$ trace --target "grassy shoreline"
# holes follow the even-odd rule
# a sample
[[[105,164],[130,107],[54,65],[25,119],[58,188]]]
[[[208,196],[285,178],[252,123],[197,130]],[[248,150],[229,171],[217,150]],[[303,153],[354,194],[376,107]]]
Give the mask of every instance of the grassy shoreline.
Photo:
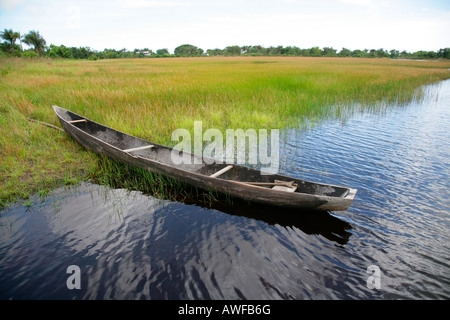
[[[421,86],[450,78],[450,61],[403,61],[386,59],[269,57],[203,57],[199,58],[135,59],[87,61],[73,60],[54,60],[0,59],[0,207],[18,199],[26,199],[33,193],[45,194],[53,188],[62,184],[70,184],[95,177],[99,180],[119,172],[106,169],[99,157],[85,150],[63,132],[28,121],[31,118],[59,126],[51,106],[59,105],[101,123],[136,136],[162,144],[173,144],[170,140],[172,131],[178,128],[185,128],[192,131],[194,120],[202,120],[204,128],[261,129],[295,127],[331,118],[343,118],[362,109],[379,110],[393,104],[403,104],[422,97]]]

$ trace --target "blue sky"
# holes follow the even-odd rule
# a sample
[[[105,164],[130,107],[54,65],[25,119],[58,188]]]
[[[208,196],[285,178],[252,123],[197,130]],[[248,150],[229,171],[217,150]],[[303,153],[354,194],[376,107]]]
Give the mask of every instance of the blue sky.
[[[82,1],[56,0],[45,1],[23,0],[0,0],[0,30],[10,28],[23,34],[31,30],[38,30],[49,44],[72,46],[87,46],[99,51],[106,48],[121,49],[149,48],[153,50],[167,48],[171,53],[178,45],[189,43],[204,49],[223,48],[230,45],[294,46],[309,48],[314,46],[325,47],[356,49],[396,49],[401,51],[436,50],[450,46],[450,1],[390,0],[245,0],[136,0],[120,1],[114,0]]]

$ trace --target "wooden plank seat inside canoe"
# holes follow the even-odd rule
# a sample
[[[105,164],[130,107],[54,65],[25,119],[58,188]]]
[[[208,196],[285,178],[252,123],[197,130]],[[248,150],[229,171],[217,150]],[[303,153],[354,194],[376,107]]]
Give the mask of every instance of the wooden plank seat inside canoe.
[[[237,181],[235,182],[242,183],[251,185],[266,186],[280,186],[294,187],[292,186],[298,187],[298,184],[294,183],[294,181],[286,181],[276,180],[273,182],[247,182]]]
[[[210,177],[215,178],[216,178],[228,171],[232,169],[233,167],[233,165],[229,165],[225,167],[215,173],[210,175]]]
[[[272,187],[273,190],[283,191],[290,192],[294,192],[297,190],[298,184],[294,183],[294,181],[286,181],[276,180],[273,182],[237,182],[240,183],[257,186],[266,187]]]
[[[74,123],[87,122],[87,120],[85,119],[79,119],[81,120],[77,120],[67,121],[67,123],[73,124]]]
[[[132,148],[121,150],[128,153],[136,151],[139,151],[147,149],[152,148],[155,146],[153,145],[148,145],[144,146]]]
[[[274,190],[290,192],[295,192],[298,186],[298,185],[294,183],[294,181],[287,182],[278,180],[274,180],[276,181],[274,182],[279,184],[271,188]]]
[[[286,181],[276,180],[273,182],[239,182],[237,183],[241,183],[249,185],[260,186],[272,187],[273,191],[274,190],[289,192],[294,192],[297,190],[298,184],[295,184],[294,181]],[[214,173],[210,175],[210,177],[215,178],[216,178],[227,172],[233,168],[233,165],[229,165],[225,167]]]

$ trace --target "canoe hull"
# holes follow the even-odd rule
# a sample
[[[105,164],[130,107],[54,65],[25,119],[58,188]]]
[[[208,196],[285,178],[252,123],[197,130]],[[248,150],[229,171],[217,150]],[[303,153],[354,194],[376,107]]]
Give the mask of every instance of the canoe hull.
[[[125,163],[159,173],[174,179],[181,180],[195,187],[206,190],[212,190],[248,201],[278,207],[310,209],[324,211],[336,211],[347,210],[352,202],[357,190],[348,187],[345,196],[332,196],[311,194],[305,193],[278,191],[268,188],[253,186],[236,181],[218,178],[211,178],[210,176],[185,170],[181,167],[168,163],[157,161],[128,153],[115,146],[100,139],[87,132],[83,127],[91,124],[112,132],[120,137],[124,136],[127,140],[135,138],[138,143],[151,143],[144,140],[127,135],[89,120],[87,124],[77,124],[68,122],[79,119],[83,117],[62,108],[54,106],[55,112],[63,128],[70,136],[87,149],[120,162]],[[274,174],[275,179],[293,180],[293,178]],[[257,170],[240,167],[244,171],[254,175]],[[315,185],[311,182],[295,179],[296,183]],[[166,149],[170,148],[152,143],[157,148]],[[326,186],[341,189],[346,187]],[[317,186],[323,187],[325,185],[317,184]]]

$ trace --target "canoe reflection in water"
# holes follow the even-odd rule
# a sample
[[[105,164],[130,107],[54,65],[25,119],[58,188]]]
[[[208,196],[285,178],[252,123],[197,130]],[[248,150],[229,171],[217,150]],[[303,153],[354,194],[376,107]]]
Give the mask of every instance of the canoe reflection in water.
[[[351,224],[337,217],[333,216],[331,212],[309,210],[307,209],[281,208],[249,202],[238,199],[232,199],[218,198],[214,201],[206,203],[200,200],[204,197],[201,196],[192,198],[182,200],[186,204],[196,205],[210,209],[217,210],[235,216],[239,216],[262,221],[270,225],[279,225],[286,228],[297,228],[306,234],[315,235],[320,235],[331,241],[333,241],[341,245],[345,245],[349,240],[352,233],[348,231],[352,229]]]

